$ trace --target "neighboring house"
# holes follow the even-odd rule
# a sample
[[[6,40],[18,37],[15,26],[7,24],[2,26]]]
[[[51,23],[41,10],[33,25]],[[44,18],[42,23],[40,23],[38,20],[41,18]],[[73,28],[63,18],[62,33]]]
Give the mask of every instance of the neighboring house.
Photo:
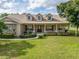
[[[61,18],[57,15],[48,14],[46,15],[39,14],[35,15],[27,14],[23,13],[25,14],[11,14],[6,17],[5,18],[5,24],[6,24],[8,28],[5,32],[6,33],[14,34],[18,36],[22,35],[22,34],[30,32],[37,33],[48,33],[61,32],[65,32],[65,27],[66,29],[69,24],[70,23],[65,20],[66,19]]]

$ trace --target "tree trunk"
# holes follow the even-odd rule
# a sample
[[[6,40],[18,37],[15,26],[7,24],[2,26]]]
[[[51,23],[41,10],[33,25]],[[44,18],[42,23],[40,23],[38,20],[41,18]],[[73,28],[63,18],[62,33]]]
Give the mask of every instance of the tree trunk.
[[[75,36],[78,36],[78,25],[75,32]]]

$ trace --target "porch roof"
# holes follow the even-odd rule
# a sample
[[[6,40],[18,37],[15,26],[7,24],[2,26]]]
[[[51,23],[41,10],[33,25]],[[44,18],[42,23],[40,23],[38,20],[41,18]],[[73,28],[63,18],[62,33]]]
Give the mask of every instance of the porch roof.
[[[51,21],[39,21],[41,22],[37,21],[27,21],[29,22],[25,22],[21,24],[69,24],[69,22],[63,22]]]

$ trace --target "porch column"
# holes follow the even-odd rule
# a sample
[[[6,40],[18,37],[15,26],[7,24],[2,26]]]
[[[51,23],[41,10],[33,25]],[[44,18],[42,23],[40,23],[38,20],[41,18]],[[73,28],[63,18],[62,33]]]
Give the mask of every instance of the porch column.
[[[35,29],[35,25],[33,23],[33,32],[35,33],[36,32]]]
[[[56,23],[56,32],[58,32],[58,25]]]
[[[16,26],[16,35],[19,37],[21,34],[21,26],[22,25],[18,24]]]
[[[46,24],[44,24],[44,33],[46,33]]]

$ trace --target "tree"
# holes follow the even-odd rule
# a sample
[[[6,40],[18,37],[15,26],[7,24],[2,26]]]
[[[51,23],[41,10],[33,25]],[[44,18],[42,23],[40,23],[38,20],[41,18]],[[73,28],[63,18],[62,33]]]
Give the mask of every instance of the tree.
[[[63,3],[59,4],[57,7],[58,12],[60,16],[65,17],[72,25],[76,26],[77,31],[76,29],[76,35],[78,35],[79,22],[79,0],[70,0],[70,1]]]
[[[0,34],[2,35],[3,34],[3,30],[6,29],[7,29],[7,28],[4,22],[5,16],[9,15],[5,13],[3,14],[1,14],[0,17]]]

